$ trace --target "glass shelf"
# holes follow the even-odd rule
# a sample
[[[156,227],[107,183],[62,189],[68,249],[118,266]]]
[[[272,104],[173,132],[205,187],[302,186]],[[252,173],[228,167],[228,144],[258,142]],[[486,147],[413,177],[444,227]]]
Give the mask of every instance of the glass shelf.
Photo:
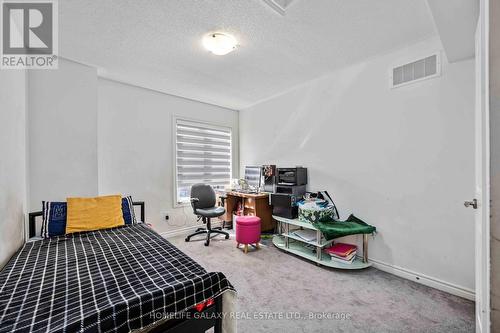
[[[361,258],[356,257],[352,264],[345,264],[330,260],[330,255],[323,253],[320,260],[317,258],[317,254],[303,243],[298,241],[296,242],[289,242],[288,249],[286,246],[285,237],[276,234],[273,238],[273,244],[278,248],[288,252],[304,258],[321,265],[334,268],[352,270],[363,269],[371,266],[372,264],[368,262],[367,263],[363,262]]]

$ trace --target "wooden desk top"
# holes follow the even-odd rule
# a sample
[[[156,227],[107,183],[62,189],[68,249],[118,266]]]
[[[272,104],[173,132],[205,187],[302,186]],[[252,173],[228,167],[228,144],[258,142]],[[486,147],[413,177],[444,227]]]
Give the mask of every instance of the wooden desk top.
[[[231,192],[226,192],[226,195],[231,196],[233,196],[245,198],[256,198],[254,199],[261,198],[268,198],[269,194],[267,193],[248,193],[233,191],[229,191]]]

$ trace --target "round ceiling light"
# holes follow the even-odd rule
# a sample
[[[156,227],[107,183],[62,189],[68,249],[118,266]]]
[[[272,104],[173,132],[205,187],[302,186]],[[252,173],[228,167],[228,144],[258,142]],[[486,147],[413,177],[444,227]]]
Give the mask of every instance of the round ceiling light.
[[[203,44],[205,48],[211,52],[216,55],[225,55],[236,49],[237,44],[237,40],[232,36],[228,34],[222,33],[210,33],[203,38]]]

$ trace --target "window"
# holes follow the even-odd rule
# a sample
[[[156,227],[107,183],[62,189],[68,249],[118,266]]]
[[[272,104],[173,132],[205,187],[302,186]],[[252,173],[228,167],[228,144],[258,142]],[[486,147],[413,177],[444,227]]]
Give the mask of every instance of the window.
[[[177,203],[184,203],[189,202],[191,186],[196,183],[203,183],[212,185],[215,188],[224,188],[224,186],[230,184],[231,176],[231,163],[232,159],[231,142],[231,129],[207,124],[184,120],[180,119],[176,119],[175,124],[176,128],[175,139],[176,161],[176,193]]]

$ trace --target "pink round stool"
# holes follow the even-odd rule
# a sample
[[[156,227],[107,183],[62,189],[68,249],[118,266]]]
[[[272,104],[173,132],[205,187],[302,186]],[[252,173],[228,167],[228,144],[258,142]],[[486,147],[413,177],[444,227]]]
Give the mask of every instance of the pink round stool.
[[[236,219],[236,236],[237,248],[239,248],[240,244],[244,244],[245,246],[244,250],[245,254],[248,252],[248,245],[253,243],[258,250],[261,232],[261,219],[256,216],[238,216]]]

